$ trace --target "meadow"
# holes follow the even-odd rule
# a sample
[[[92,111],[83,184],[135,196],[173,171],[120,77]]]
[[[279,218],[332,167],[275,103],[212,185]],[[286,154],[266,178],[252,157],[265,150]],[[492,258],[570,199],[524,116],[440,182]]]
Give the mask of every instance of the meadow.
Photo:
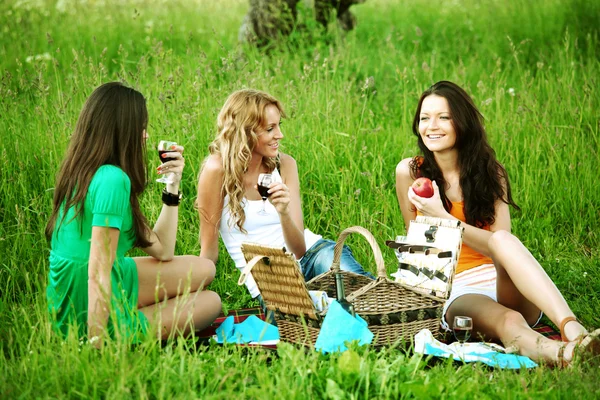
[[[383,349],[356,348],[345,355],[323,355],[282,343],[275,352],[213,345],[197,348],[193,341],[179,339],[165,345],[149,340],[134,348],[114,341],[98,352],[74,338],[61,339],[51,331],[45,301],[49,247],[43,233],[50,212],[54,178],[83,103],[96,85],[118,79],[139,89],[148,99],[150,147],[162,139],[173,139],[185,146],[186,160],[177,254],[199,254],[198,217],[194,205],[198,172],[214,133],[217,113],[229,93],[244,86],[265,90],[281,99],[290,117],[284,121],[282,151],[295,156],[300,173],[305,226],[332,239],[348,226],[359,225],[370,230],[381,245],[389,273],[395,270],[395,255],[382,244],[405,231],[394,191],[394,168],[399,161],[418,152],[411,124],[418,97],[432,83],[446,78],[466,88],[484,114],[490,142],[510,175],[515,200],[522,211],[512,211],[512,228],[547,271],[585,326],[600,328],[600,193],[598,186],[600,139],[600,71],[599,2],[580,0],[370,0],[352,8],[359,22],[355,30],[342,36],[332,24],[327,32],[320,31],[310,16],[310,1],[301,3],[300,18],[306,29],[294,32],[288,42],[266,53],[238,44],[237,33],[248,6],[247,0],[7,0],[0,4],[0,362],[0,398],[317,398],[340,399],[373,398],[600,398],[598,360],[563,370],[544,367],[516,372],[428,360],[399,348]],[[237,272],[222,246],[213,289],[222,297],[224,310],[256,305],[242,287],[237,287]],[[141,204],[151,222],[159,215],[161,186],[151,178]],[[367,242],[352,236],[348,241],[361,263],[373,273],[375,268]],[[158,165],[158,158],[149,151],[150,170]]]

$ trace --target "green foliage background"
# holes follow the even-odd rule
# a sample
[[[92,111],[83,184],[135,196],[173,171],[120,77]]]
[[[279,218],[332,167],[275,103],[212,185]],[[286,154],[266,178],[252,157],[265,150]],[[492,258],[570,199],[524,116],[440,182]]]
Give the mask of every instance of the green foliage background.
[[[198,217],[193,207],[197,174],[213,136],[217,112],[230,92],[243,87],[261,88],[280,98],[290,115],[284,126],[283,150],[298,159],[306,227],[331,238],[350,225],[360,225],[370,230],[381,244],[404,230],[394,191],[394,170],[398,161],[417,152],[410,125],[419,94],[433,82],[447,78],[466,88],[485,115],[490,141],[509,173],[520,212],[513,214],[513,230],[536,256],[585,325],[599,328],[600,284],[599,251],[600,193],[597,189],[600,127],[599,3],[581,0],[472,0],[371,0],[352,8],[359,21],[356,30],[344,36],[334,26],[322,33],[311,16],[310,2],[301,2],[300,19],[307,29],[294,32],[287,43],[264,53],[237,44],[237,32],[247,8],[247,1],[75,0],[8,0],[0,4],[0,264],[0,398],[41,397],[130,397],[275,398],[524,397],[598,396],[598,363],[561,371],[544,368],[519,373],[443,363],[427,367],[423,360],[399,349],[382,350],[354,349],[362,361],[349,368],[339,356],[323,356],[284,345],[275,353],[212,346],[199,351],[183,339],[164,347],[150,341],[132,351],[118,342],[96,353],[73,338],[63,342],[52,334],[47,318],[45,298],[48,246],[42,231],[49,215],[55,174],[84,100],[100,83],[120,79],[142,91],[149,101],[151,146],[163,138],[172,138],[186,146],[186,165],[177,252],[199,254]],[[244,289],[236,286],[237,273],[223,248],[213,289],[222,296],[225,309],[254,305]],[[151,180],[142,203],[151,221],[160,211],[160,185]],[[375,270],[368,245],[358,237],[348,240],[359,260],[370,270]],[[394,254],[383,249],[389,272],[394,270]],[[149,165],[156,166],[156,157],[149,157]]]

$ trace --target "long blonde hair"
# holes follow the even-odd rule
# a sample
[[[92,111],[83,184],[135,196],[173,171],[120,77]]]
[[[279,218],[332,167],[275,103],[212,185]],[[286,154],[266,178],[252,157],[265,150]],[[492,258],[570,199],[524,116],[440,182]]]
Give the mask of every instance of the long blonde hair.
[[[246,217],[241,204],[245,191],[243,181],[244,175],[247,170],[252,157],[252,152],[258,140],[257,129],[266,127],[266,106],[275,105],[283,118],[285,113],[281,104],[276,98],[265,92],[252,89],[243,89],[233,93],[228,97],[217,118],[217,136],[209,146],[209,154],[216,154],[221,157],[224,174],[224,180],[221,192],[222,197],[229,196],[228,207],[233,220],[241,232],[247,233],[243,227]],[[279,166],[279,157],[273,158],[263,157],[262,163],[268,171],[272,171]]]

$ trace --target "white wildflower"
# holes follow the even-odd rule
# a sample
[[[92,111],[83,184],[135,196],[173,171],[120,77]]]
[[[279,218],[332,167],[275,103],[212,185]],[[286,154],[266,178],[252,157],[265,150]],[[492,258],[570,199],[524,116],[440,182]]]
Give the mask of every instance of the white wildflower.
[[[48,53],[46,51],[46,53],[34,55],[35,56],[28,56],[25,61],[28,63],[32,63],[34,61],[48,61],[52,60],[52,56]]]
[[[508,90],[508,94],[514,97],[515,96],[515,92],[514,88],[509,88]]]

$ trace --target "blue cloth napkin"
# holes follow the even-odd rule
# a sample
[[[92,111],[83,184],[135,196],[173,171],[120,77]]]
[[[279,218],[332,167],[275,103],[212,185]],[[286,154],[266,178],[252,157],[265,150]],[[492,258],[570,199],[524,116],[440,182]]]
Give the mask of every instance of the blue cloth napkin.
[[[278,328],[262,320],[256,316],[252,315],[239,324],[234,324],[234,316],[228,316],[216,330],[217,343],[234,343],[238,344],[253,343],[261,343],[269,341],[279,341],[279,333]]]
[[[320,332],[315,343],[315,348],[323,353],[334,352],[342,352],[346,350],[345,342],[348,341],[358,340],[360,345],[369,344],[372,342],[374,334],[367,328],[367,322],[357,315],[354,317],[342,308],[338,301],[333,301],[331,304],[323,321]]]
[[[473,362],[481,362],[493,367],[508,369],[533,368],[538,365],[528,357],[515,354],[508,354],[496,351],[493,349],[504,350],[501,346],[484,343],[467,343],[461,344],[457,342],[447,345],[436,340],[428,329],[424,329],[415,336],[415,352],[423,354],[446,358],[453,357],[454,360],[458,360],[466,363]]]

